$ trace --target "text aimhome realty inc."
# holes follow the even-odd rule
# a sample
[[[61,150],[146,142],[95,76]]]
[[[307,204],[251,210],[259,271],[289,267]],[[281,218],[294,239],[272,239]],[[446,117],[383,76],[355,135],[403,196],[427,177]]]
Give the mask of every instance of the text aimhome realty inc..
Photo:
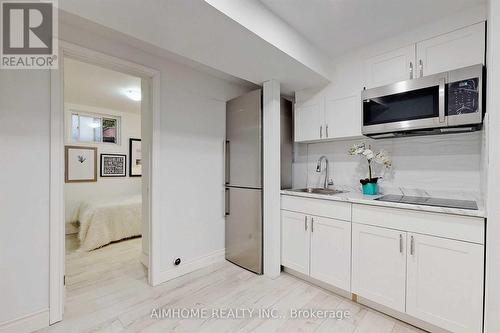
[[[305,309],[288,309],[287,313],[283,313],[279,310],[274,308],[184,308],[152,308],[150,316],[153,319],[247,319],[251,318],[272,319],[329,319],[342,320],[350,317],[350,312],[347,310]]]

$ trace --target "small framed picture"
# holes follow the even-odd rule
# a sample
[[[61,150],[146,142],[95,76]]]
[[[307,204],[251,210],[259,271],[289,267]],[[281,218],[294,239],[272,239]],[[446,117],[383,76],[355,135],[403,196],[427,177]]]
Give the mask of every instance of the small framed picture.
[[[72,146],[65,146],[65,183],[80,182],[97,182],[97,147]]]
[[[100,154],[100,177],[126,177],[126,155],[118,154]]]
[[[131,177],[142,177],[142,162],[141,143],[141,139],[130,138],[129,143],[129,160],[130,158],[129,175]]]

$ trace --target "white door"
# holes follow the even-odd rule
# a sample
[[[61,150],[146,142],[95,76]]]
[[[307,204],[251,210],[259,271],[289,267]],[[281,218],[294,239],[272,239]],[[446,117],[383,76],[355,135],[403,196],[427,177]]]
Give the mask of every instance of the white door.
[[[366,88],[371,88],[385,85],[405,80],[411,79],[415,77],[415,44],[410,45],[375,56],[369,58],[365,60],[365,82]]]
[[[417,43],[417,56],[418,76],[424,76],[447,71],[477,64],[484,64],[485,54],[485,23],[483,22]]]
[[[281,251],[281,264],[284,266],[304,274],[309,275],[309,254],[310,242],[309,219],[306,215],[298,213],[282,210],[281,213],[282,232]]]
[[[482,332],[483,287],[483,278],[484,264],[483,257],[484,249],[483,245],[417,234],[408,233],[408,244],[407,303],[406,307],[407,313],[432,324],[457,333],[469,333]]]
[[[295,107],[295,141],[299,142],[302,141],[308,141],[321,139],[324,135],[324,130],[323,126],[324,120],[324,101],[315,101],[314,103],[302,104],[297,103]]]
[[[345,221],[313,216],[311,218],[311,244],[310,267],[310,273],[311,277],[345,290],[350,292],[350,270],[351,248],[351,223]]]
[[[325,102],[325,138],[344,138],[348,137],[361,136],[361,108],[360,95],[355,96],[351,96],[340,98],[327,98]]]
[[[402,312],[405,312],[406,255],[406,232],[395,230],[352,223],[352,292],[360,296],[380,304]]]

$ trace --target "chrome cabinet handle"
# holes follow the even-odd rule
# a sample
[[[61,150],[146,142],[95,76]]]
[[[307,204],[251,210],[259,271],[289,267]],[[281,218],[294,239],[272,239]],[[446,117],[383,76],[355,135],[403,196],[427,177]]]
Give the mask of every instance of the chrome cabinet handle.
[[[410,61],[409,66],[410,75],[410,79],[413,79],[413,62]]]
[[[322,137],[322,130],[323,126],[321,124],[320,129],[320,140]]]
[[[419,63],[420,78],[421,77],[423,77],[423,62],[420,58]]]
[[[314,232],[314,218],[311,218],[311,232]]]
[[[328,131],[328,125],[325,126],[326,138],[330,137],[329,136]]]
[[[410,249],[410,254],[413,255],[414,255],[415,251],[414,244],[414,238],[415,237],[411,236]]]
[[[399,236],[399,245],[400,253],[403,253],[403,236],[401,233]]]
[[[305,230],[306,232],[307,230],[307,216],[305,216],[304,226]]]

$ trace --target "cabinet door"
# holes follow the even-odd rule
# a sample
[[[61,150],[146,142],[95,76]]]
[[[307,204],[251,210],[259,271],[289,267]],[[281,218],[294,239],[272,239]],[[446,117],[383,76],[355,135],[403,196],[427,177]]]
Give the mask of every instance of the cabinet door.
[[[351,225],[349,222],[332,219],[313,216],[311,219],[311,242],[310,273],[311,277],[345,290],[350,291],[350,270],[351,248]]]
[[[415,77],[415,45],[413,44],[408,46],[366,59],[365,64],[365,84],[367,88],[371,88],[385,85],[405,80],[411,79]]]
[[[348,137],[361,136],[361,108],[360,95],[334,99],[327,98],[325,102],[325,138],[344,138]]]
[[[484,270],[483,259],[484,249],[482,245],[418,234],[408,233],[407,288],[407,313],[413,316],[448,330],[459,333],[468,333],[481,332],[482,326],[483,291],[483,274]]]
[[[424,76],[447,71],[477,64],[484,64],[485,52],[485,23],[483,22],[417,43],[417,57],[418,75]]]
[[[324,101],[318,101],[314,103],[302,104],[297,103],[295,107],[295,142],[316,140],[321,139],[324,135],[324,130],[323,126],[324,120]]]
[[[401,231],[352,223],[352,292],[360,296],[380,304],[402,312],[405,311],[406,256],[406,233]]]
[[[309,274],[309,255],[310,241],[309,220],[307,216],[303,214],[282,210],[281,213],[282,233],[281,250],[281,264],[286,267],[307,275]]]

